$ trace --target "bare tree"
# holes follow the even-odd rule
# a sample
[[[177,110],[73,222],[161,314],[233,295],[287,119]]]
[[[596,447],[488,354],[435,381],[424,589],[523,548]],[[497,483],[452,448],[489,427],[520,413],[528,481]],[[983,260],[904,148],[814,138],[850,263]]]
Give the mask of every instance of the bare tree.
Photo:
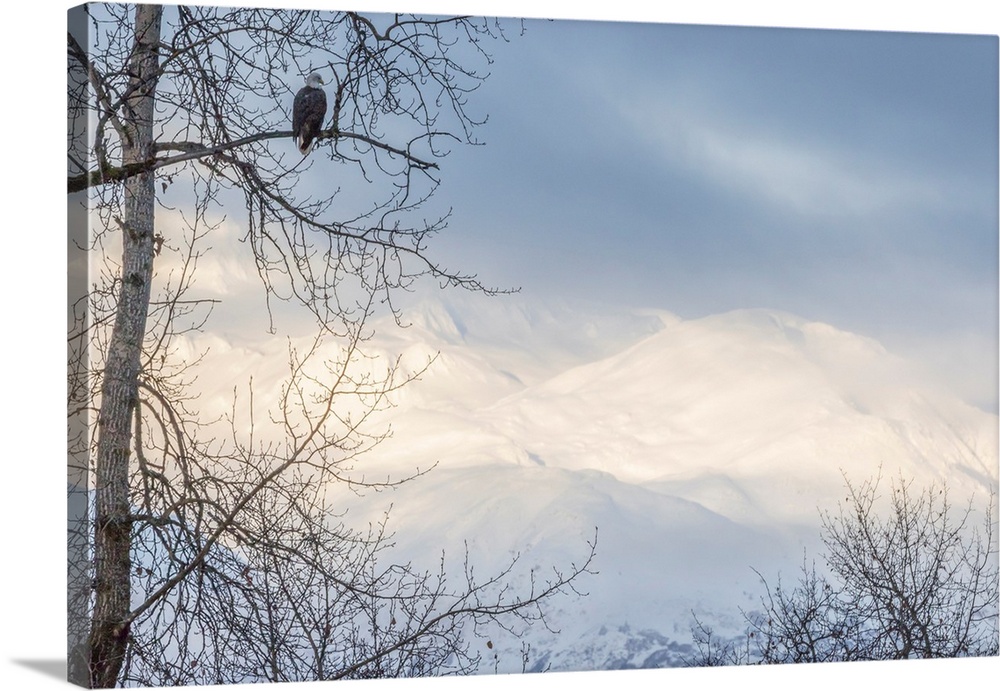
[[[804,563],[797,583],[789,591],[779,580],[773,590],[761,576],[765,590],[759,611],[743,612],[747,625],[745,635],[726,641],[699,620],[695,625],[696,665],[841,661],[955,657],[996,655],[998,651],[998,574],[994,503],[992,495],[980,529],[973,524],[973,504],[958,511],[949,501],[947,487],[932,485],[916,493],[912,482],[899,479],[891,483],[887,507],[882,507],[881,476],[857,485],[847,481],[848,496],[835,513],[822,513],[826,574]]]
[[[70,316],[70,487],[77,509],[70,533],[70,677],[90,687],[307,679],[472,671],[479,661],[467,642],[488,623],[512,627],[545,621],[541,605],[587,570],[595,546],[584,549],[581,562],[545,575],[532,572],[523,592],[508,586],[517,564],[480,581],[469,564],[454,584],[443,567],[434,573],[391,562],[384,525],[364,529],[346,526],[326,490],[336,482],[360,490],[388,487],[409,478],[367,480],[351,470],[384,436],[372,419],[416,373],[403,374],[395,362],[374,368],[363,353],[371,316],[383,305],[397,315],[392,296],[424,275],[450,285],[489,291],[476,278],[440,267],[427,253],[427,242],[447,222],[447,212],[428,220],[422,214],[438,184],[437,161],[452,143],[471,143],[477,120],[467,112],[467,97],[485,79],[485,41],[504,37],[501,22],[465,17],[363,16],[357,13],[101,4],[74,11],[68,36],[69,200],[85,208],[91,232],[74,250],[90,268]],[[277,301],[296,303],[314,316],[318,336],[301,351],[290,344],[286,385],[262,420],[251,384],[234,401],[224,431],[199,415],[190,387],[199,359],[180,352],[179,340],[204,326],[218,300],[193,292],[197,266],[220,223],[219,209],[245,209],[245,247],[265,290],[272,332]],[[327,76],[332,106],[317,146],[305,160],[292,145],[289,107],[304,75],[314,70]],[[159,223],[167,214],[182,221],[171,234]],[[168,255],[174,268],[162,273],[155,267]],[[259,432],[264,426],[281,429],[280,439]]]

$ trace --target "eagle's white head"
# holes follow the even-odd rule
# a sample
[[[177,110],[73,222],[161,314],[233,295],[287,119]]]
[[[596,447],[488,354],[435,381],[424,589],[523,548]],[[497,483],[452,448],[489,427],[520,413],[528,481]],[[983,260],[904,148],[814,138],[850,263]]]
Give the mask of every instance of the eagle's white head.
[[[317,72],[312,72],[306,79],[306,85],[313,88],[319,88],[326,83],[323,80],[321,75]]]

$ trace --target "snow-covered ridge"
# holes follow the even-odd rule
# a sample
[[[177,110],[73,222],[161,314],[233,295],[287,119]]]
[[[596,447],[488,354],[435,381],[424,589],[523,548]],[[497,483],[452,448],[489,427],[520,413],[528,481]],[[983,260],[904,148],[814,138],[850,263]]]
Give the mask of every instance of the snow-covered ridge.
[[[487,339],[450,311],[446,322],[435,306],[415,317],[425,330],[419,350],[424,356],[437,348],[440,355],[423,378],[404,393],[392,418],[400,445],[412,450],[414,444],[447,467],[497,462],[604,471],[627,483],[656,483],[661,488],[703,487],[725,476],[742,488],[744,501],[732,503],[727,492],[712,508],[748,519],[746,500],[756,501],[759,521],[811,518],[824,487],[838,497],[842,471],[862,478],[878,470],[931,480],[944,478],[970,492],[996,481],[997,417],[922,386],[903,362],[870,339],[778,312],[749,309],[685,322],[670,315],[637,315],[628,339],[623,336],[624,312],[610,334],[620,342],[633,340],[616,352],[588,360],[559,340],[548,313],[550,334],[535,334],[525,349],[516,329],[531,321],[522,305],[518,325],[504,332],[502,319],[489,318],[489,327],[510,340]],[[594,353],[615,350],[596,336],[587,344]],[[383,458],[401,462],[394,442],[387,443]],[[573,324],[565,332],[567,342],[582,331]],[[589,319],[590,333],[599,333],[599,320]],[[785,487],[781,500],[771,497],[776,487]],[[714,504],[700,489],[696,492],[703,501]]]

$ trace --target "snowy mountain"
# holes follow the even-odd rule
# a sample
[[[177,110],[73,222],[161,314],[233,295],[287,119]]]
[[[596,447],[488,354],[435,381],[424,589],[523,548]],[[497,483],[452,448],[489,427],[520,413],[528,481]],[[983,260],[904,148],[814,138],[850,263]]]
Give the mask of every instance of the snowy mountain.
[[[888,476],[900,473],[923,480],[945,479],[965,494],[996,484],[997,417],[921,385],[902,362],[872,340],[777,312],[741,311],[686,322],[666,313],[617,314],[611,324],[595,315],[566,323],[562,333],[551,328],[558,317],[547,311],[540,319],[552,332],[522,339],[515,329],[532,328],[522,306],[518,323],[510,332],[502,331],[503,318],[477,316],[494,331],[510,334],[507,342],[488,340],[436,304],[417,310],[411,343],[399,350],[415,363],[435,352],[441,353],[422,379],[404,390],[391,417],[396,438],[385,443],[374,463],[398,468],[416,447],[445,467],[501,463],[609,473],[616,480],[695,500],[731,519],[757,524],[813,520],[818,500],[840,496],[841,470],[852,477],[869,477],[880,465]]]
[[[997,488],[998,417],[929,388],[901,361],[872,340],[787,314],[763,310],[738,311],[689,321],[663,311],[530,304],[520,298],[451,297],[422,303],[406,311],[406,329],[387,319],[374,325],[375,338],[365,346],[371,363],[399,360],[404,371],[424,373],[397,393],[375,423],[393,431],[357,468],[369,477],[400,476],[435,465],[430,472],[391,491],[358,497],[345,490],[341,498],[353,523],[376,522],[388,507],[398,558],[433,567],[443,552],[459,568],[466,549],[481,574],[500,568],[515,554],[521,555],[515,583],[526,584],[530,568],[540,572],[581,559],[597,529],[597,573],[579,584],[588,596],[555,602],[549,622],[558,633],[532,629],[525,641],[497,631],[500,670],[520,671],[522,642],[531,643],[530,669],[577,669],[676,665],[688,649],[692,611],[711,614],[716,622],[738,625],[738,606],[753,605],[759,585],[752,567],[767,575],[792,572],[817,546],[819,508],[834,509],[843,495],[844,476],[860,481],[878,474],[913,478],[919,485],[946,480],[956,498],[984,497]],[[280,350],[240,350],[239,363],[267,391],[271,362],[283,362]],[[225,345],[213,356],[227,361]]]

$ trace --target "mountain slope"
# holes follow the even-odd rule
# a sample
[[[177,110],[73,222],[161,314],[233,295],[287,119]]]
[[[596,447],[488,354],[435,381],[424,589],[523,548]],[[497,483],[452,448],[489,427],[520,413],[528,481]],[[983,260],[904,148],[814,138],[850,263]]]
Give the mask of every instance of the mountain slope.
[[[840,496],[841,470],[852,477],[868,477],[879,470],[928,481],[946,479],[967,494],[996,481],[996,417],[920,386],[903,363],[871,340],[783,314],[763,311],[742,311],[691,321],[664,322],[661,329],[618,353],[566,369],[534,384],[506,379],[503,386],[490,386],[487,375],[505,371],[502,358],[470,364],[480,351],[467,345],[468,354],[449,349],[412,390],[413,400],[404,400],[392,420],[399,442],[391,441],[378,453],[391,467],[418,452],[449,467],[498,462],[606,472],[625,482],[643,484],[696,500],[734,519],[758,522],[812,520],[817,503]],[[473,379],[467,371],[478,371],[490,396],[471,397],[463,392]],[[705,489],[729,484],[720,494]]]

